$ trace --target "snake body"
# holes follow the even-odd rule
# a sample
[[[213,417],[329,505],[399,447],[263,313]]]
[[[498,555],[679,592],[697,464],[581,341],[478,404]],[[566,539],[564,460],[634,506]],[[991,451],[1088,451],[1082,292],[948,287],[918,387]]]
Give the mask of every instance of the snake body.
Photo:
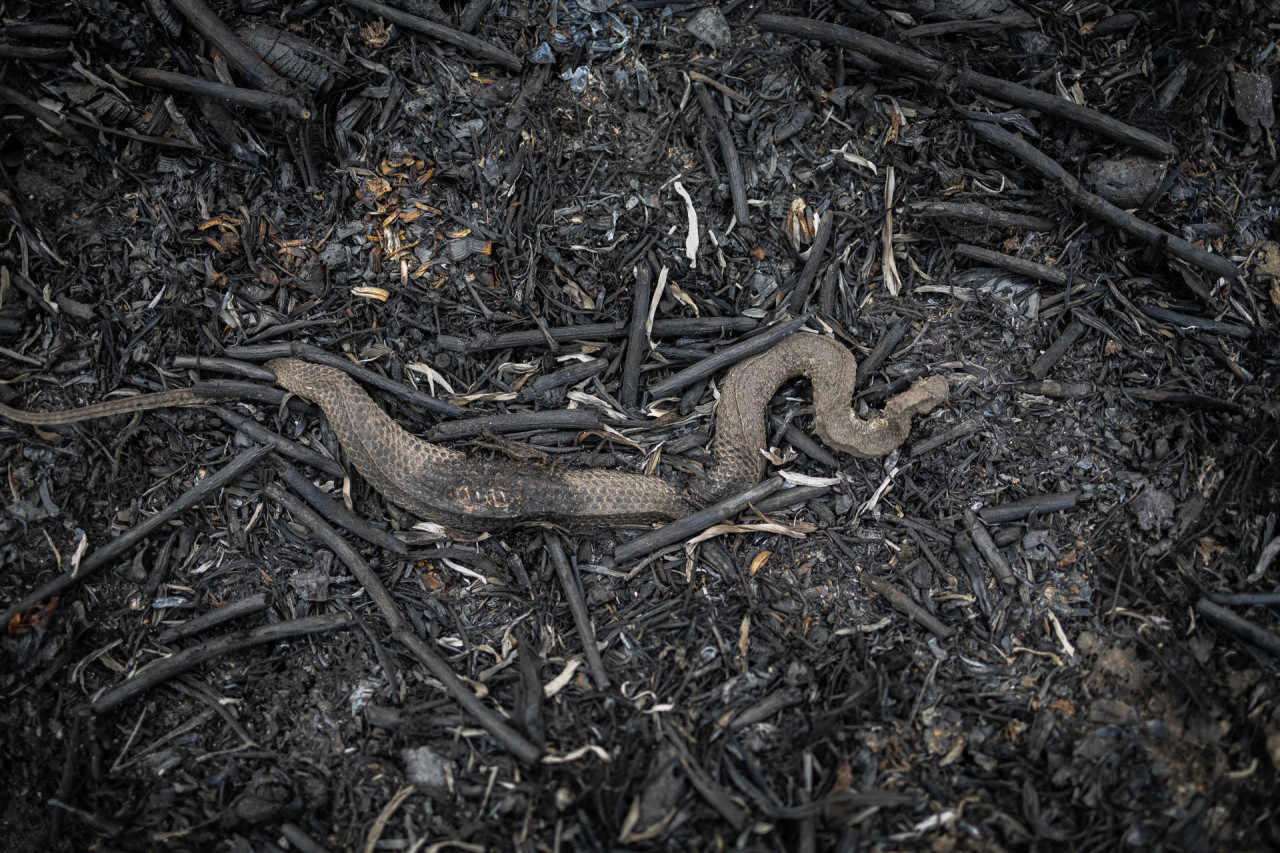
[[[656,477],[598,469],[563,469],[510,460],[478,458],[422,440],[399,426],[347,373],[290,357],[266,363],[281,387],[320,406],[350,462],[366,481],[392,502],[428,520],[470,530],[501,528],[528,521],[550,521],[578,526],[633,523],[673,519],[752,486],[764,473],[765,407],[778,388],[792,377],[807,376],[813,387],[816,432],[829,447],[862,458],[882,457],[900,445],[908,435],[912,416],[930,411],[946,399],[947,383],[941,376],[923,379],[889,401],[879,415],[863,420],[850,409],[856,374],[855,356],[832,339],[799,333],[731,369],[722,383],[712,458],[705,480],[687,493]],[[49,426],[160,407],[205,405],[211,401],[184,388],[60,412],[30,413],[0,405],[0,414],[26,424]]]

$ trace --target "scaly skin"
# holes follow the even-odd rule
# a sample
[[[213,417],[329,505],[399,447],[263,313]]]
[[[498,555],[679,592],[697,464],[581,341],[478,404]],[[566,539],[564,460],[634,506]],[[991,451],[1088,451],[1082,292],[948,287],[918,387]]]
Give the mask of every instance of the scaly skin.
[[[808,376],[814,388],[815,430],[828,446],[864,459],[885,455],[900,445],[908,435],[912,416],[930,411],[946,399],[947,383],[941,376],[918,380],[909,390],[891,399],[879,415],[863,421],[849,408],[857,370],[853,354],[833,340],[811,334],[795,334],[769,350],[733,367],[724,379],[712,451],[713,463],[692,496],[656,477],[596,469],[562,469],[509,460],[476,458],[417,438],[391,419],[358,384],[340,370],[291,358],[276,359],[266,365],[282,387],[320,406],[354,468],[390,501],[426,519],[469,530],[495,529],[530,521],[549,521],[581,527],[669,520],[744,490],[759,481],[764,472],[765,408],[780,385],[797,376]],[[28,425],[53,426],[162,407],[207,405],[213,401],[186,388],[117,400],[64,412],[30,413],[0,405],[0,415]]]

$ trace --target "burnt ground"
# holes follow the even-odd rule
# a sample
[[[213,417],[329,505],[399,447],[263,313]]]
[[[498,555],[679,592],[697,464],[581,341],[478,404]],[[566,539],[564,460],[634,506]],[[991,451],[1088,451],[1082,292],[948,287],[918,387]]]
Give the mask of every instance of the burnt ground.
[[[4,4],[0,399],[21,409],[59,410],[138,390],[254,375],[245,362],[306,344],[461,405],[465,417],[574,409],[586,424],[451,439],[484,455],[530,444],[558,463],[696,477],[712,422],[715,377],[638,398],[626,385],[637,369],[641,391],[791,315],[835,332],[863,359],[859,408],[873,407],[917,375],[946,376],[952,394],[885,460],[796,457],[785,468],[827,484],[744,513],[712,540],[616,561],[613,550],[637,531],[522,527],[477,538],[423,529],[358,479],[295,461],[302,475],[406,543],[405,553],[340,532],[384,583],[407,626],[400,634],[346,562],[302,524],[275,454],[258,459],[50,601],[15,615],[0,648],[0,847],[27,850],[1171,849],[1275,849],[1280,843],[1277,567],[1263,552],[1277,537],[1277,181],[1272,83],[1277,74],[1276,3],[866,3],[685,6],[567,2],[443,8],[439,15],[506,53],[485,58],[342,3],[215,3],[222,22],[297,36],[272,62],[303,81],[275,113],[137,83],[150,67],[259,89],[168,4]],[[9,608],[213,477],[254,444],[208,408],[117,417],[60,430],[0,426],[6,512],[0,515],[0,605]],[[979,89],[969,72],[1024,84],[1173,143],[1162,155]],[[855,27],[943,63],[928,73],[759,25],[762,11]],[[1004,129],[1172,239],[1143,239],[1097,218],[1085,197],[992,140]],[[290,440],[338,453],[316,409],[263,397],[224,405]],[[126,697],[110,694],[155,660],[203,652],[203,659]],[[807,386],[798,382],[773,400],[773,415],[808,430]],[[446,420],[378,391],[397,419],[426,435]],[[506,740],[458,702],[461,689],[510,726]],[[583,601],[601,660],[588,656],[572,599]],[[627,325],[652,310],[657,326],[628,346]],[[1178,250],[1184,244],[1237,267],[1236,277]],[[239,614],[219,624],[189,623],[207,613]]]

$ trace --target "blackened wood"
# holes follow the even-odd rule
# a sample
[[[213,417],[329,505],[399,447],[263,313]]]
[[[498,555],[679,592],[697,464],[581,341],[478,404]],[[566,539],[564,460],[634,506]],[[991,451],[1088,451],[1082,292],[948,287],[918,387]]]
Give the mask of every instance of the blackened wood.
[[[583,430],[600,428],[604,422],[597,409],[561,409],[533,412],[509,413],[462,419],[441,423],[427,431],[424,437],[432,442],[473,437],[489,432],[498,434],[531,430]]]
[[[276,452],[340,479],[346,476],[346,471],[337,461],[288,439],[270,430],[253,420],[224,407],[218,407],[212,411],[221,419],[238,430],[251,439],[270,448]]]
[[[984,123],[971,123],[971,128],[976,136],[1014,156],[1051,180],[1057,181],[1067,193],[1072,202],[1104,222],[1149,242],[1165,241],[1168,253],[1217,275],[1233,281],[1240,276],[1240,270],[1230,260],[1213,254],[1183,239],[1141,220],[1095,194],[1088,191],[1060,165],[1021,138],[993,125]]]
[[[977,551],[967,530],[962,530],[955,533],[953,539],[953,546],[959,561],[967,576],[977,604],[982,613],[990,619],[992,612],[991,603],[987,593],[985,576],[982,571],[980,558]]]
[[[270,484],[266,490],[267,494],[286,509],[347,566],[378,608],[389,627],[393,637],[407,647],[463,709],[470,714],[497,740],[523,762],[533,764],[539,761],[543,751],[508,724],[505,719],[487,706],[462,682],[443,658],[417,636],[399,609],[389,590],[365,560],[311,508],[277,484]]]
[[[919,217],[945,220],[950,223],[970,223],[986,225],[992,227],[1025,229],[1030,231],[1049,232],[1055,229],[1057,223],[1045,218],[997,210],[977,202],[940,202],[933,201],[910,203],[907,208],[909,214]]]
[[[1065,271],[1047,266],[1039,263],[975,246],[964,244],[955,245],[956,254],[1009,271],[1061,286],[1067,286],[1068,276]]]
[[[1057,399],[1069,399],[1089,396],[1097,392],[1097,386],[1089,382],[1063,382],[1051,380],[1035,380],[1029,381],[1009,383],[1006,387],[1019,393],[1032,394]]]
[[[438,336],[437,343],[443,350],[463,352],[536,346],[545,344],[548,337],[555,343],[583,340],[607,340],[626,337],[630,326],[619,322],[550,328],[489,335],[479,334],[469,339],[447,335]],[[705,317],[661,320],[655,321],[652,332],[654,337],[675,337],[688,335],[751,331],[759,325],[759,320],[745,317]]]
[[[1250,338],[1254,331],[1248,326],[1189,315],[1158,306],[1142,306],[1141,311],[1146,315],[1186,330],[1192,330],[1217,335],[1240,338]]]
[[[325,493],[310,480],[289,464],[278,459],[273,464],[283,480],[329,522],[349,531],[370,543],[402,556],[408,552],[404,542],[385,530],[376,527],[347,508],[345,504]]]
[[[183,74],[152,68],[136,67],[129,70],[129,77],[136,82],[157,88],[181,92],[255,110],[273,113],[297,119],[310,118],[310,113],[300,100],[290,95],[231,86]]]
[[[987,530],[971,510],[966,509],[964,515],[969,535],[974,545],[991,568],[998,582],[1008,590],[1016,587],[1017,581],[1013,574],[1011,566],[1002,554]]]
[[[1200,616],[1229,631],[1264,650],[1272,656],[1280,658],[1280,637],[1253,622],[1230,611],[1207,598],[1202,598],[1195,604],[1195,610]]]
[[[520,58],[506,50],[491,44],[477,37],[437,22],[420,17],[371,0],[345,0],[347,5],[367,11],[388,21],[419,32],[437,40],[450,44],[478,57],[518,72],[522,70],[523,64]]]
[[[826,248],[832,234],[834,214],[828,209],[820,217],[806,263],[792,286],[786,302],[787,310],[795,316],[801,313],[809,296]]]
[[[605,691],[611,685],[599,650],[594,628],[578,578],[571,568],[559,537],[550,533],[544,536],[544,542],[569,607],[594,681],[598,690]]]
[[[333,613],[271,624],[202,642],[167,657],[156,660],[144,666],[125,682],[107,691],[92,703],[92,709],[95,714],[107,713],[149,689],[199,664],[252,646],[277,642],[284,639],[329,631],[349,625],[352,617],[344,613]]]
[[[896,585],[863,570],[856,577],[862,584],[887,600],[894,609],[942,639],[947,639],[954,635],[955,630],[943,623],[927,610],[912,599],[910,595]]]
[[[264,592],[226,603],[179,624],[169,628],[155,638],[158,643],[166,644],[207,630],[230,620],[261,611],[267,607],[267,598]]]
[[[722,113],[715,104],[703,83],[695,82],[693,88],[701,110],[714,129],[725,165],[735,215],[741,227],[750,227],[750,213],[747,203],[745,184],[740,160],[728,125]]]
[[[978,515],[985,523],[992,524],[1005,523],[1024,519],[1032,515],[1065,510],[1073,508],[1079,500],[1080,494],[1078,490],[1073,491],[1034,496],[983,508],[978,511]]]
[[[293,90],[288,81],[281,77],[257,54],[238,38],[232,30],[201,0],[169,0],[172,4],[212,46],[225,57],[229,64],[238,70],[255,86],[264,92],[280,96],[290,96]]]
[[[911,49],[899,47],[887,41],[859,31],[822,21],[767,14],[755,17],[754,22],[758,28],[845,47],[860,52],[873,59],[903,68],[927,80],[968,87],[992,97],[1077,123],[1083,127],[1159,157],[1172,157],[1178,150],[1165,140],[1060,97],[1011,82],[947,64]]]
[[[627,412],[638,412],[640,403],[640,373],[647,346],[646,325],[651,297],[652,274],[647,263],[640,263],[636,269],[635,286],[633,293],[626,348],[623,362],[619,396],[620,402]]]
[[[1033,364],[1030,369],[1031,376],[1038,380],[1044,379],[1052,368],[1066,353],[1074,344],[1084,330],[1084,324],[1078,320],[1073,320],[1054,342]]]
[[[875,374],[886,361],[903,338],[908,327],[906,319],[898,318],[890,329],[876,343],[869,354],[858,364],[855,387],[860,390],[866,388],[871,376]]]
[[[197,484],[172,503],[140,522],[107,545],[96,551],[71,570],[54,578],[20,599],[0,615],[0,625],[8,625],[13,618],[23,613],[29,608],[67,589],[120,557],[139,544],[141,540],[173,518],[195,505],[254,468],[268,451],[266,447],[259,446],[244,450],[230,463]]]
[[[619,563],[624,563],[676,542],[692,537],[708,527],[732,516],[782,487],[783,480],[776,476],[765,480],[748,490],[663,527],[653,530],[617,547],[614,552],[614,558]]]
[[[725,368],[756,354],[762,353],[793,333],[808,321],[808,316],[792,319],[778,324],[767,331],[724,349],[696,364],[682,370],[649,388],[649,399],[657,399],[702,379],[707,378]]]

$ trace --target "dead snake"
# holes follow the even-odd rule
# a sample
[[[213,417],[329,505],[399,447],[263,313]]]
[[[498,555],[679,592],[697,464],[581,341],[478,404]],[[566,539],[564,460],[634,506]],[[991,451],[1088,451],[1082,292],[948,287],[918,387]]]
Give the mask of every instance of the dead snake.
[[[352,465],[369,484],[394,503],[426,519],[469,530],[494,529],[528,521],[549,521],[575,525],[621,524],[673,519],[754,485],[764,474],[765,406],[780,386],[793,377],[807,376],[813,387],[816,432],[829,447],[863,459],[886,455],[906,440],[912,415],[927,413],[946,399],[948,385],[941,376],[918,380],[906,391],[890,399],[879,415],[863,420],[850,409],[856,374],[855,356],[834,340],[812,334],[794,334],[767,351],[731,368],[721,386],[711,464],[704,479],[689,494],[656,477],[599,469],[564,469],[517,461],[475,457],[416,438],[398,424],[351,378],[340,370],[287,357],[266,363],[281,387],[320,406]],[[212,401],[189,389],[176,389],[59,412],[31,413],[0,405],[0,415],[30,426],[56,426],[107,416],[164,407],[208,405]]]

